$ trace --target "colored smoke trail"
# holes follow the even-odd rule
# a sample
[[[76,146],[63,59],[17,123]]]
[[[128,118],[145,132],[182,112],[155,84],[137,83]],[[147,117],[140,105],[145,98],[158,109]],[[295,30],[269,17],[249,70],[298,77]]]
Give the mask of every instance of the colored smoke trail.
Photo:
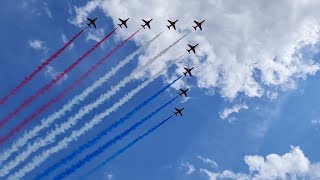
[[[84,79],[98,67],[121,47],[139,31],[140,30],[138,30],[125,40],[123,41],[111,51],[102,59],[93,66],[84,74],[68,88],[58,96],[50,101],[45,105],[43,106],[37,111],[15,128],[12,130],[13,134],[8,133],[11,135],[11,136],[4,136],[6,137],[10,137],[18,130],[15,129],[21,130],[23,126],[30,122],[33,118],[39,114],[39,110],[41,110],[40,112],[44,111],[43,107],[47,108],[50,103],[55,102],[60,98],[61,98],[68,92],[72,89],[74,88]],[[19,155],[12,161],[8,163],[5,167],[0,170],[0,177],[2,177],[6,175],[10,172],[10,170],[14,168],[27,158],[31,153],[46,145],[48,145],[49,142],[53,142],[54,138],[57,134],[53,135],[55,133],[51,133],[49,136],[50,141],[44,140],[42,139],[35,143],[31,145],[23,152]],[[58,132],[54,132],[57,133],[62,133],[59,129]]]
[[[117,157],[136,144],[144,138],[150,134],[161,126],[168,121],[174,116],[172,114],[171,116],[161,122],[152,128],[148,130],[148,131],[141,135],[137,138],[135,139],[127,145],[116,152],[104,161],[98,165],[86,174],[84,177],[88,177],[89,176],[100,168],[102,167],[109,162]]]
[[[42,88],[35,93],[35,94],[31,96],[27,99],[17,108],[7,116],[3,119],[0,122],[0,128],[1,128],[10,120],[21,111],[25,108],[37,98],[43,94],[48,91],[67,74],[72,70],[81,62],[91,53],[98,47],[115,32],[117,28],[116,28],[112,31],[88,51],[77,60],[61,73],[54,78],[51,82],[47,84]]]
[[[95,157],[99,155],[104,152],[107,148],[121,140],[128,135],[133,131],[139,127],[144,123],[151,118],[160,111],[166,107],[178,98],[180,96],[177,96],[171,100],[154,111],[142,119],[126,130],[119,135],[115,137],[101,146],[91,153],[85,156],[86,157],[80,160],[69,168],[64,171],[55,177],[54,179],[62,179],[66,177],[75,171],[80,168],[85,164],[92,160]]]
[[[98,124],[106,117],[111,113],[115,111],[129,100],[150,83],[155,80],[158,76],[164,72],[168,66],[166,66],[154,76],[148,80],[144,82],[121,99],[110,108],[100,114],[95,116],[92,120],[87,122],[81,129],[75,130],[72,132],[70,136],[66,137],[62,140],[56,145],[46,150],[39,155],[34,157],[31,162],[30,162],[13,175],[9,177],[16,179],[21,178],[36,167],[38,166],[53,154],[67,147],[71,142],[77,140],[81,136]],[[26,151],[32,152],[36,149],[43,147],[54,141],[56,135],[63,133],[77,122],[77,120],[85,114],[85,113],[90,112],[93,108],[101,103],[101,98],[104,99],[108,96],[108,92],[102,95],[98,100],[94,101],[94,103],[87,105],[84,109],[79,111],[79,113],[64,123],[54,130],[44,139],[40,139],[38,143],[34,146]],[[182,54],[179,58],[173,62],[177,62],[183,56]],[[24,155],[26,152],[22,152],[25,153],[20,156],[28,157]]]
[[[36,126],[31,130],[24,134],[23,137],[19,138],[10,148],[0,155],[0,164],[5,161],[14,153],[18,151],[22,147],[30,141],[33,137],[37,136],[40,131],[45,128],[50,127],[50,126],[55,120],[60,118],[65,115],[66,111],[71,111],[74,106],[78,104],[82,101],[99,87],[105,83],[123,67],[132,60],[135,56],[139,54],[160,36],[165,31],[162,31],[151,40],[145,44],[145,45],[134,52],[128,56],[115,67],[113,68],[102,77],[98,80],[94,82],[91,86],[85,89],[82,93],[78,95],[73,98],[59,110],[48,117],[48,118],[41,120],[41,124]],[[56,101],[60,98],[56,98],[51,100],[48,104],[51,103],[55,103],[52,101]],[[56,97],[60,97],[63,96],[63,92],[62,95]],[[130,39],[131,35],[130,37],[127,39]],[[106,57],[109,55],[105,56]]]
[[[49,174],[61,166],[69,162],[75,157],[79,154],[92,146],[111,131],[127,121],[132,115],[148,104],[154,99],[170,87],[183,76],[180,76],[169,84],[164,87],[156,93],[137,106],[131,111],[117,121],[115,122],[96,136],[96,137],[85,144],[76,149],[76,150],[69,155],[53,165],[48,168],[42,173],[38,175],[36,179],[41,179]]]
[[[7,116],[3,119],[0,122],[0,128],[1,128],[10,120],[21,111],[25,108],[37,98],[43,94],[48,91],[67,74],[72,70],[81,62],[91,53],[100,45],[112,34],[114,33],[117,28],[116,28],[112,31],[94,46],[66,69],[61,73],[54,78],[51,82],[47,84],[42,88],[35,93],[35,94],[31,96],[27,99],[17,108]]]
[[[0,104],[4,104],[13,96],[18,92],[27,84],[41,71],[54,60],[69,46],[85,31],[88,27],[86,27],[83,29],[70,40],[60,49],[49,58],[46,60],[31,73],[31,74],[24,78],[24,80],[19,83],[19,84],[0,100]]]

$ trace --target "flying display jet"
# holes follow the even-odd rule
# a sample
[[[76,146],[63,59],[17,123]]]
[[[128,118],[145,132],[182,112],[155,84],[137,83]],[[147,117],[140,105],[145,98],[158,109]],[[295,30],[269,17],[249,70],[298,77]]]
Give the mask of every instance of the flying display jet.
[[[187,49],[187,50],[190,55],[190,51],[193,51],[194,55],[196,53],[195,50],[195,48],[199,45],[197,44],[193,46],[189,44],[187,45],[191,48],[189,49]]]
[[[150,22],[154,19],[152,19],[148,21],[147,21],[143,19],[141,20],[146,24],[142,25],[141,25],[145,30],[145,26],[146,26],[150,29],[151,29],[150,24]]]
[[[97,19],[98,18],[93,19],[93,20],[89,18],[86,18],[91,22],[86,24],[91,28],[91,24],[92,25],[96,28],[96,26],[95,22]]]
[[[120,27],[121,29],[123,24],[125,27],[126,28],[127,28],[127,24],[126,24],[129,19],[128,17],[126,20],[121,20],[123,19],[118,18],[121,22],[122,23],[118,24]]]
[[[196,26],[192,26],[195,30],[196,32],[196,28],[199,27],[199,28],[202,32],[202,23],[206,20],[204,20],[200,22],[194,21],[196,24]]]
[[[171,24],[167,26],[170,31],[170,27],[173,27],[174,30],[176,30],[175,23],[179,20],[174,21],[166,20]]]
[[[184,108],[181,109],[175,108],[176,112],[173,113],[177,116],[178,116],[178,113],[181,117],[182,115],[182,110],[183,112]]]
[[[187,90],[180,89],[181,92],[179,94],[182,98],[183,94],[185,97],[188,97],[187,93],[189,90],[190,89],[185,89]]]
[[[187,71],[183,73],[185,77],[186,76],[187,76],[188,73],[191,77],[192,76],[191,71],[195,68],[193,67],[189,69],[187,68],[183,68]]]

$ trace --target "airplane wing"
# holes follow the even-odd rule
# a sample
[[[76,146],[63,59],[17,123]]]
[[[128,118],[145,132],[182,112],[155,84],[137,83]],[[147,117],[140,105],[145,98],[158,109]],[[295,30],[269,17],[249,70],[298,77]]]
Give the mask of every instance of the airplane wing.
[[[189,43],[188,45],[192,50],[192,47]]]
[[[148,28],[151,29],[150,24],[147,24]]]
[[[127,28],[126,22],[125,24],[124,22],[124,26]]]
[[[197,24],[199,23],[197,21],[193,21]]]
[[[143,19],[141,20],[145,23],[147,23],[147,21]]]
[[[202,32],[202,27],[200,25],[199,27]]]
[[[175,31],[176,29],[175,25],[174,24],[173,27]]]
[[[96,29],[96,24],[94,22],[93,24]]]
[[[87,18],[87,20],[92,21],[90,18]]]

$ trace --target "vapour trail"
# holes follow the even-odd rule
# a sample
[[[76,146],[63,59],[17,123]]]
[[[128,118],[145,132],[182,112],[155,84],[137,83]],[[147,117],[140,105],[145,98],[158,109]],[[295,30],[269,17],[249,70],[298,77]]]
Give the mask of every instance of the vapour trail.
[[[40,72],[48,65],[54,60],[69,46],[85,31],[88,27],[86,27],[79,32],[71,39],[60,49],[50,57],[47,59],[30,74],[26,77],[25,77],[23,81],[22,81],[6,95],[0,99],[0,104],[4,104],[13,96],[18,92],[27,84]]]
[[[45,140],[41,139],[39,141],[30,146],[28,146],[27,150],[23,152],[19,155],[12,161],[8,163],[5,167],[0,170],[0,177],[2,177],[9,173],[11,169],[15,168],[20,163],[26,159],[31,153],[36,151],[38,149],[48,144],[49,142]],[[139,31],[140,29],[134,33],[126,39],[123,41],[105,56],[105,57],[107,57],[102,59],[93,66],[82,76],[77,80],[68,88],[60,94],[62,96],[56,96],[62,98],[68,91],[74,88],[84,79],[97,68],[106,60],[113,54],[121,47]],[[21,123],[28,123],[34,118],[27,118],[26,120]],[[31,115],[30,117],[34,117],[38,112],[39,114],[39,110],[43,110],[43,108],[40,108],[40,109]],[[18,125],[17,127],[12,130],[14,130],[17,128],[21,127],[20,130],[23,126],[22,125]],[[53,140],[51,141],[52,143],[55,138],[49,135],[51,137],[47,137]],[[53,100],[57,100],[57,98],[53,98],[49,103]],[[46,105],[42,106],[43,107],[47,107]]]
[[[33,138],[38,135],[39,132],[44,129],[50,126],[55,120],[60,118],[65,115],[66,112],[71,111],[74,106],[78,104],[85,99],[93,92],[99,87],[105,83],[123,67],[132,60],[135,56],[139,54],[146,48],[161,35],[164,31],[162,31],[145,45],[134,52],[128,56],[115,67],[113,68],[102,77],[98,80],[94,82],[91,86],[85,89],[82,93],[78,95],[73,98],[59,110],[54,113],[47,118],[43,119],[41,122],[41,124],[36,126],[31,130],[27,132],[20,138],[7,150],[2,154],[0,156],[0,164],[1,164],[8,159],[11,155],[19,150]],[[54,98],[54,100],[58,99],[59,98]],[[61,96],[56,96],[59,97]]]
[[[96,150],[89,154],[88,154],[83,158],[69,168],[68,168],[54,178],[55,179],[57,180],[65,178],[72,173],[83,166],[85,164],[89,162],[95,157],[99,155],[112,145],[116,143],[121,140],[128,135],[133,131],[139,127],[144,123],[151,118],[156,114],[166,107],[178,98],[180,96],[176,96],[176,97],[172,99],[168,102],[163,105],[142,119],[123,132],[96,149]]]
[[[183,76],[181,76],[164,87],[153,95],[144,101],[124,116],[104,130],[100,133],[94,138],[89,141],[85,144],[84,144],[79,147],[69,155],[65,157],[61,160],[53,165],[49,167],[42,173],[38,175],[36,179],[41,179],[48,175],[55,170],[61,166],[69,162],[79,154],[92,146],[111,131],[127,121],[132,115],[147,105],[153,100],[170,87],[178,80]]]
[[[117,28],[116,28],[113,30],[101,40],[90,49],[77,60],[73,63],[71,65],[58,75],[50,82],[40,89],[33,95],[29,97],[12,112],[0,121],[0,128],[1,128],[7,123],[16,115],[30,104],[36,99],[43,94],[48,91],[58,82],[65,77],[65,75],[69,73],[72,70],[81,62],[91,53],[98,47],[115,32]]]
[[[84,134],[96,125],[102,121],[102,119],[106,117],[111,113],[115,111],[124,104],[131,99],[131,98],[155,79],[170,66],[166,66],[154,76],[148,80],[144,82],[121,99],[110,108],[100,114],[95,116],[92,120],[87,122],[81,129],[73,131],[70,136],[66,137],[62,140],[55,146],[48,149],[41,154],[33,158],[33,160],[27,164],[27,165],[20,169],[13,175],[9,177],[14,179],[21,178],[27,173],[33,169],[38,166],[49,157],[53,154],[67,147],[70,142],[77,140],[80,136]],[[42,141],[35,146],[32,147],[32,149],[39,149],[43,144],[47,145],[49,143],[54,141],[54,137],[58,134],[64,133],[65,130],[68,129],[78,121],[73,119],[78,119],[79,115],[81,118],[83,113],[92,110],[97,104],[101,104],[99,99],[103,98],[107,94],[103,95],[91,105],[87,105],[84,111],[81,109],[77,115],[68,120],[68,122],[61,124],[60,128],[56,129],[46,137],[46,142]],[[178,57],[174,62],[178,61],[184,54]]]
[[[24,134],[24,136],[16,141],[11,147],[11,148],[5,151],[0,157],[0,164],[9,158],[14,152],[18,151],[20,147],[24,146],[27,142],[37,135],[43,129],[48,127],[57,119],[61,118],[67,111],[71,111],[73,107],[81,102],[95,90],[108,80],[115,74],[124,66],[132,60],[135,56],[139,54],[146,48],[164,32],[164,30],[160,33],[142,47],[137,50],[128,56],[115,67],[111,69],[111,70],[98,80],[94,82],[91,86],[86,89],[80,94],[74,97],[73,99],[63,106],[63,108],[49,116],[48,118],[41,120],[42,124],[35,127],[30,131]],[[108,57],[108,54],[107,56],[104,57]],[[56,99],[58,98],[53,98]]]
[[[137,138],[135,139],[127,145],[116,152],[104,161],[98,165],[86,174],[84,177],[88,177],[89,176],[97,170],[102,167],[109,162],[117,157],[136,144],[151,133],[157,129],[172,118],[173,116],[172,114],[171,116],[161,122]]]

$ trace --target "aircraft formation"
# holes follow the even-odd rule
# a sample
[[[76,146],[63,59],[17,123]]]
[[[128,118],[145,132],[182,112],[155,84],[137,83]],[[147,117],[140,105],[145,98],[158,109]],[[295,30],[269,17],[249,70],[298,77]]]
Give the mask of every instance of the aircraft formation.
[[[123,25],[126,29],[128,27],[127,25],[127,21],[130,19],[128,18],[124,20],[120,18],[117,19],[122,23],[119,23],[118,25],[121,29]],[[194,28],[195,32],[198,27],[202,32],[202,23],[206,22],[205,21],[205,20],[199,22],[194,20],[194,24],[195,22],[196,26],[191,26]],[[153,19],[147,20],[143,19],[141,20],[145,23],[141,25],[145,30],[146,25],[149,29],[151,29],[151,28],[150,24]],[[169,22],[169,26],[168,24],[167,27],[170,31],[170,27],[171,27],[175,30],[176,30],[176,26],[175,25],[178,21],[178,19],[174,21],[168,20],[167,21]],[[195,49],[198,45],[199,44],[194,45],[186,44],[188,45],[190,49],[186,49],[189,54],[190,54],[191,50],[194,54],[196,53]],[[188,73],[191,77],[192,76],[191,71],[195,68],[193,67],[189,69],[187,68],[183,68],[187,71],[182,73],[184,74],[185,77]],[[96,29],[95,21],[98,18],[93,19],[87,18],[90,22],[90,23],[86,24],[90,27],[91,24],[93,24]],[[184,110],[184,108],[181,109],[175,108],[176,110],[175,115],[179,115],[178,114],[182,116],[182,110]],[[181,91],[180,96],[185,95],[187,98],[187,94],[185,93],[190,89],[188,89],[185,91],[181,89],[180,89]]]
[[[202,32],[202,24],[206,21],[204,20],[199,22],[195,20],[194,19],[195,26],[192,26],[196,32],[197,28],[199,28]],[[117,19],[121,22],[117,25],[121,28],[122,28],[122,24],[125,28],[129,27],[127,25],[127,21],[130,19],[128,18],[124,20],[120,18]],[[145,23],[141,25],[145,30],[145,27],[148,27],[150,30],[151,28],[150,24],[153,19],[148,20],[142,19],[143,23]],[[169,22],[169,26],[168,24],[167,27],[170,31],[170,27],[171,27],[175,30],[176,30],[176,26],[175,24],[179,21],[177,20],[173,21],[169,20],[166,20]],[[96,26],[95,22],[97,19],[98,18],[92,19],[88,18],[86,19],[90,22],[86,24],[91,28],[91,24],[92,25],[96,28]]]
[[[139,49],[120,62],[109,72],[94,82],[81,93],[75,96],[65,103],[62,108],[41,120],[34,128],[29,129],[9,146],[0,156],[0,179],[21,179],[27,174],[43,163],[48,158],[67,147],[72,142],[77,140],[81,136],[98,124],[109,115],[131,99],[136,94],[168,69],[171,65],[176,63],[184,54],[196,54],[196,48],[198,44],[193,45],[187,44],[188,49],[183,49],[183,54],[181,55],[156,74],[129,92],[110,107],[84,124],[80,129],[73,129],[71,136],[65,136],[63,140],[53,146],[49,146],[54,142],[57,136],[66,133],[82,119],[87,114],[99,107],[128,83],[134,80],[136,70],[143,71],[149,65],[158,59],[177,43],[185,37],[188,33],[186,33],[166,48],[153,57],[152,61],[141,67],[139,67],[116,85],[96,99],[92,102],[81,107],[81,102],[118,72],[126,64],[141,52]],[[76,80],[72,80],[72,83],[36,110],[6,132],[4,136],[0,136],[0,145],[6,143],[33,121],[51,106],[63,98],[75,88],[112,55],[142,29],[151,29],[151,23],[153,19],[148,20],[142,19],[141,28],[117,45],[108,53],[91,67]],[[124,116],[105,129],[94,138],[74,151],[70,155],[66,156],[61,160],[38,175],[36,179],[43,179],[58,168],[70,161],[77,155],[86,151],[86,149],[92,147],[98,140],[103,138],[111,131],[125,122],[136,112],[146,106],[150,102],[170,87],[177,81],[182,78],[193,76],[192,71],[195,67],[184,67],[180,76],[147,99]],[[17,115],[39,97],[45,94],[65,76],[69,73],[92,52],[105,41],[118,29],[114,28],[91,48],[52,80],[26,99],[23,103],[2,119],[0,119],[0,129],[2,128]],[[188,93],[190,89],[180,89],[176,96],[166,103],[142,119],[122,133],[109,141],[92,154],[87,155],[81,160],[55,177],[55,179],[63,179],[109,147],[129,134],[135,129],[174,101],[179,97],[188,98]],[[0,99],[0,104],[4,105],[8,101],[33,79],[42,70],[53,61],[71,44],[87,29],[92,27],[97,28],[96,20],[99,18],[87,18],[86,27],[79,32],[72,38],[59,50],[46,60],[4,97]],[[179,116],[183,116],[183,112],[185,108],[178,108],[176,107],[169,117],[146,132],[108,158],[107,162],[122,153],[131,146],[158,128],[172,117]],[[80,110],[74,115],[68,115],[69,117],[59,125],[54,126],[54,121],[64,117],[68,111],[70,112],[75,105],[80,105]],[[168,20],[167,28],[177,30],[176,24],[178,20],[174,21]],[[117,25],[121,28],[128,28],[127,23],[129,19],[119,19],[120,23]],[[20,168],[21,164],[34,155],[34,151],[39,153],[40,149],[44,151]],[[196,25],[192,26],[195,31],[199,28],[202,32],[202,25],[204,20],[200,22],[194,21]],[[165,31],[163,31],[153,38],[143,48],[147,47]],[[41,131],[47,128],[54,128],[42,137]]]

